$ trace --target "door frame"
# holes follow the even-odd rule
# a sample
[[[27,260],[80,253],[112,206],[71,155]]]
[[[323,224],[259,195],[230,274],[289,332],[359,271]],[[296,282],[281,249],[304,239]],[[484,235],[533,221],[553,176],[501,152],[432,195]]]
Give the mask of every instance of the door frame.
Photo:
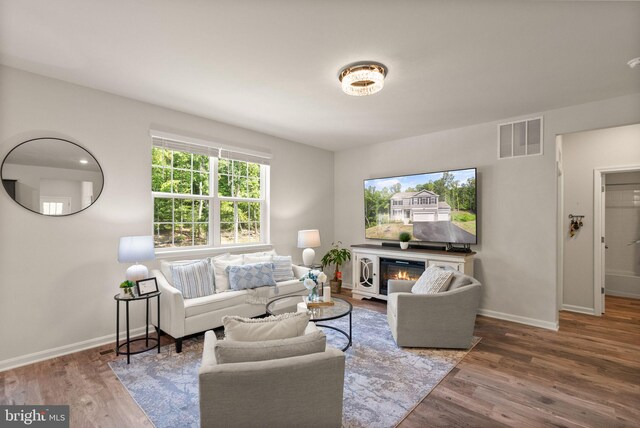
[[[602,177],[604,174],[620,172],[631,172],[640,171],[640,165],[625,165],[627,166],[605,167],[594,168],[594,179],[593,193],[594,197],[593,230],[594,271],[593,269],[594,303],[594,315],[598,316],[602,316],[602,289],[604,286],[602,278],[603,273],[602,268],[603,259],[602,255],[604,244],[601,239],[604,235],[606,241],[604,226],[602,223],[602,205],[603,201],[602,194],[604,191],[602,183]]]

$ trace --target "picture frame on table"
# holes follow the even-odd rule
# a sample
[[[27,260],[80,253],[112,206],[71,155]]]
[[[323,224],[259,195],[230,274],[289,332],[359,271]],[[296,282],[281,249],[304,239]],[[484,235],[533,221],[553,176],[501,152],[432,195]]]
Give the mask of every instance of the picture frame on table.
[[[136,287],[135,285],[136,292],[138,296],[144,296],[150,294],[155,293],[159,291],[156,278],[152,277],[136,281]]]

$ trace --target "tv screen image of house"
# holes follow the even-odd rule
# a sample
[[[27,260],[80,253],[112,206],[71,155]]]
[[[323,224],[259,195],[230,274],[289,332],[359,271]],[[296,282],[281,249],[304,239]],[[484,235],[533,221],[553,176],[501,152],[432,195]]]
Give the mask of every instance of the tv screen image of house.
[[[412,241],[420,241],[459,244],[477,244],[477,213],[476,168],[465,169],[364,180],[365,234],[366,239],[389,240],[397,241],[401,232],[410,232]]]

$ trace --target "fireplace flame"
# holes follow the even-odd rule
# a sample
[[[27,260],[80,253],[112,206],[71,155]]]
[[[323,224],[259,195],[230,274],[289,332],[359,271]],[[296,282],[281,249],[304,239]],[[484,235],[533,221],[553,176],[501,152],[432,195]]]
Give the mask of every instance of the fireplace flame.
[[[406,271],[403,270],[399,271],[394,279],[403,280],[413,280],[417,279],[413,277]]]

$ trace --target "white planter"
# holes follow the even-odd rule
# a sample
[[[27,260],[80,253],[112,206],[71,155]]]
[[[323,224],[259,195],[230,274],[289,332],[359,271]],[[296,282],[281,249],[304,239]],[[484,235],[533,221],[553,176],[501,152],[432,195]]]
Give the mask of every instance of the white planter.
[[[407,249],[408,249],[409,243],[410,242],[400,242],[400,248],[404,250]]]

